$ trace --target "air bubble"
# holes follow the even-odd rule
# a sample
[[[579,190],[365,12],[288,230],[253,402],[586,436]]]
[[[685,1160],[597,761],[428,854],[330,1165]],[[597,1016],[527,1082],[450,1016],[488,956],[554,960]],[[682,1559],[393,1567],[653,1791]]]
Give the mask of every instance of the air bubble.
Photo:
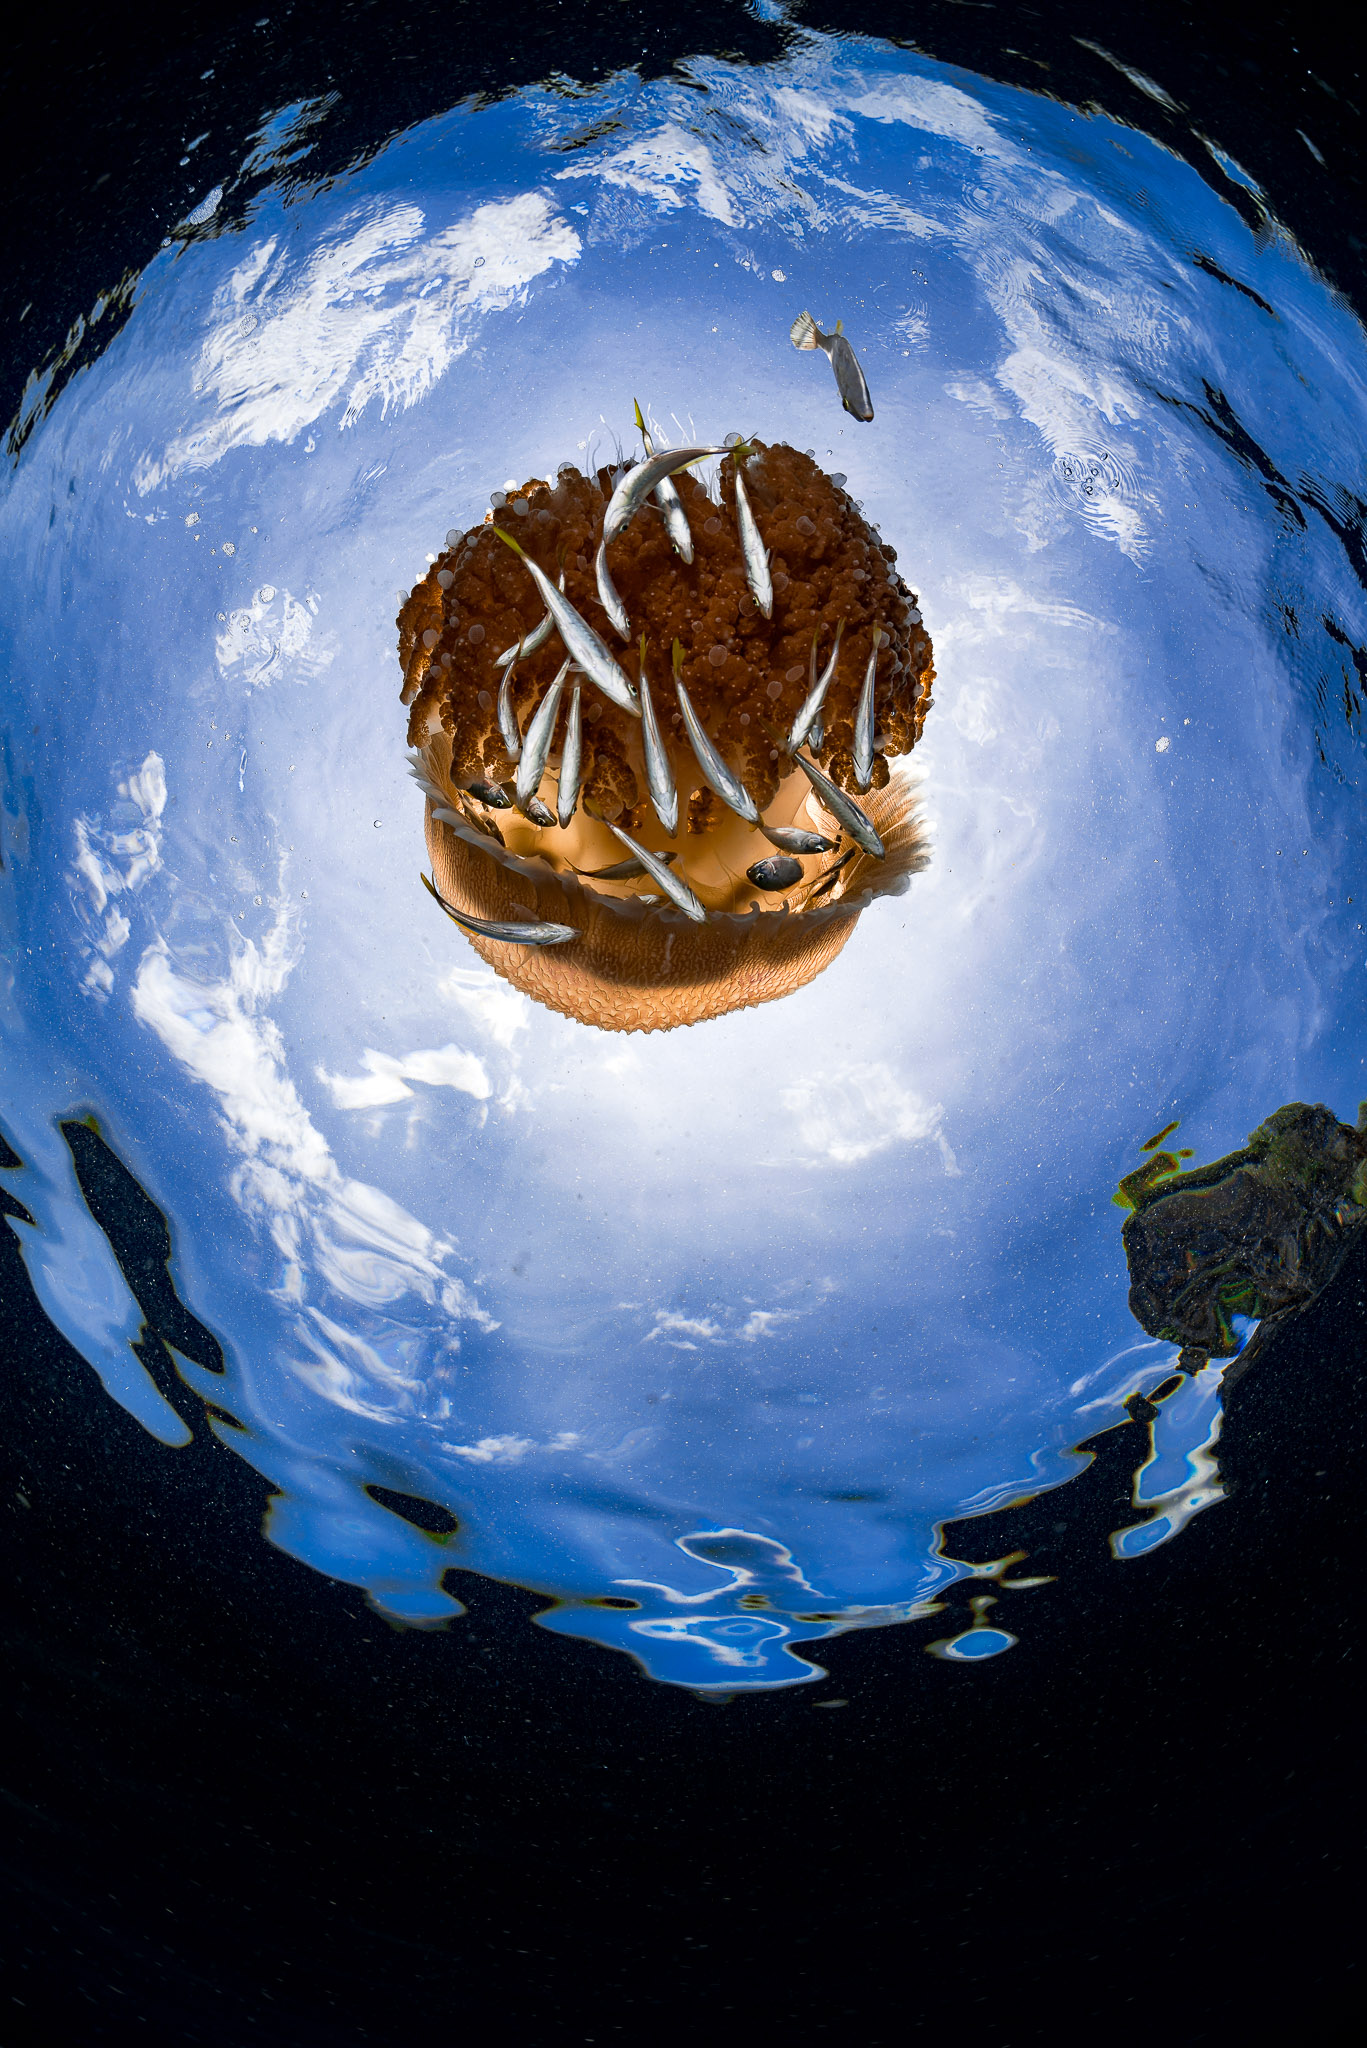
[[[429,651],[436,645],[439,635],[437,629],[427,628],[422,635],[423,646]]]
[[[454,548],[458,546],[464,537],[460,531],[454,528],[447,531],[445,538],[447,547]]]
[[[708,659],[712,666],[717,667],[723,666],[728,657],[728,649],[720,644],[715,644],[709,649]]]
[[[839,488],[843,488],[846,484],[848,480],[846,474],[837,472],[831,474],[831,479],[832,484]]]
[[[470,626],[467,637],[469,644],[476,646],[480,645],[485,639],[485,629],[483,625],[477,622]]]

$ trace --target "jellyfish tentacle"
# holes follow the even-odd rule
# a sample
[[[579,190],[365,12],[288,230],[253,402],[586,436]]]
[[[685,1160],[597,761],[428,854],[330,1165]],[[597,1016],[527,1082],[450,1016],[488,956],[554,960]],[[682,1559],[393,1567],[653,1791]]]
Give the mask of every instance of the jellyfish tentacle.
[[[840,789],[815,763],[798,753],[794,758],[812,784],[824,806],[859,845],[874,858],[882,860],[886,855],[884,844],[863,809]]]
[[[523,923],[507,923],[479,918],[458,910],[443,897],[431,879],[419,871],[424,886],[448,917],[462,929],[481,937],[507,943],[536,946],[550,946],[563,944],[580,936],[578,928],[559,924],[534,920]]]
[[[855,856],[856,849],[851,848],[829,869],[820,876],[808,894],[805,907],[809,907],[817,902],[818,898],[828,893],[834,886],[842,871]]]
[[[643,747],[648,786],[652,804],[662,827],[671,838],[678,833],[678,793],[668,754],[661,735],[646,672],[646,638],[642,635],[640,646],[639,688],[643,728]]]
[[[527,807],[536,797],[550,750],[561,697],[571,664],[568,658],[547,691],[531,720],[524,738],[516,781],[517,803],[526,815],[531,815]]]
[[[563,743],[557,805],[557,818],[561,829],[568,828],[577,806],[582,773],[581,684],[575,681],[572,690]]]
[[[682,645],[676,640],[674,644],[674,667],[676,692],[687,735],[705,780],[723,802],[747,823],[758,826],[759,814],[756,805],[742,782],[735,775],[718,751],[697,716],[682,679]]]
[[[881,628],[875,627],[870,655],[856,712],[853,749],[854,773],[857,787],[862,792],[869,788],[872,776],[875,745],[874,736],[875,683],[878,654],[882,639]]]
[[[817,636],[814,632],[810,666],[813,678],[808,694],[796,717],[788,735],[786,746],[789,753],[793,755],[809,736],[818,718],[837,669],[840,646],[844,625],[843,619],[837,624],[835,641],[828,663],[818,679],[815,675]]]
[[[675,905],[694,922],[705,921],[706,910],[681,877],[674,875],[663,859],[647,850],[614,823],[608,827]]]

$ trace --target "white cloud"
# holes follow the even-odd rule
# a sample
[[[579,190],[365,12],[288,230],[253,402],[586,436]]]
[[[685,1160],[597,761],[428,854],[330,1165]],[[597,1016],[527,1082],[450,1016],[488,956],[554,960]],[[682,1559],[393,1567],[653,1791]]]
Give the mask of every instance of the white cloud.
[[[773,1335],[781,1326],[798,1319],[793,1311],[753,1309],[737,1334],[744,1341],[755,1342],[758,1338]]]
[[[776,1334],[780,1327],[800,1319],[796,1311],[753,1308],[738,1326],[731,1320],[740,1311],[722,1310],[727,1319],[724,1323],[712,1317],[691,1317],[674,1310],[654,1310],[654,1327],[645,1334],[643,1342],[663,1340],[667,1346],[678,1350],[697,1351],[701,1344],[716,1345],[740,1341],[751,1342]],[[639,1303],[620,1303],[622,1309],[640,1308]]]
[[[413,1095],[406,1082],[414,1080],[430,1085],[452,1087],[483,1102],[493,1091],[484,1065],[474,1056],[453,1044],[440,1049],[419,1050],[395,1057],[367,1048],[360,1057],[366,1073],[355,1077],[330,1074],[320,1066],[316,1070],[318,1078],[328,1087],[337,1106],[343,1109],[371,1108],[394,1103]]]
[[[661,1338],[675,1349],[697,1349],[698,1345],[693,1339],[714,1342],[723,1338],[723,1328],[711,1318],[691,1318],[677,1312],[657,1310],[655,1314],[655,1324],[642,1341],[649,1342]]]
[[[1010,578],[980,574],[965,578],[958,587],[966,607],[980,616],[981,625],[967,630],[974,637],[986,639],[1008,631],[1007,621],[1011,614],[1023,613],[1039,619],[1052,626],[1082,628],[1109,635],[1118,632],[1116,625],[1076,606],[1051,602],[1034,595]],[[964,626],[956,621],[956,629],[963,637]]]
[[[510,1049],[517,1034],[530,1028],[531,1005],[527,997],[492,975],[464,968],[452,968],[438,983],[438,993],[461,1008],[483,1032],[504,1050]]]
[[[191,980],[179,973],[165,940],[158,937],[142,954],[131,998],[134,1014],[218,1100],[224,1133],[240,1161],[231,1189],[245,1211],[262,1219],[283,1261],[279,1295],[304,1307],[310,1279],[376,1311],[411,1296],[434,1310],[440,1343],[451,1345],[454,1325],[469,1320],[486,1330],[498,1327],[447,1263],[456,1249],[378,1188],[343,1174],[287,1073],[283,1039],[266,1006],[285,986],[293,965],[289,912],[283,909],[260,945],[231,929],[230,971],[218,981]],[[361,1358],[342,1359],[323,1338],[334,1326],[317,1319],[302,1331],[314,1358],[297,1369],[329,1398],[354,1407],[353,1383],[358,1372],[373,1392],[405,1404],[405,1377],[372,1373]],[[413,1057],[449,1085],[455,1061],[469,1058],[453,1049]]]
[[[960,144],[998,163],[1028,165],[1030,161],[1018,147],[998,130],[982,103],[955,86],[909,74],[883,80],[870,90],[845,100],[844,108],[881,123],[907,125]]]
[[[491,1435],[480,1438],[473,1444],[444,1443],[443,1449],[472,1463],[516,1464],[528,1454],[537,1451],[560,1451],[574,1448],[581,1441],[577,1432],[563,1430],[554,1438],[539,1446],[534,1439],[512,1435]]]
[[[837,1165],[854,1165],[900,1144],[933,1143],[938,1148],[945,1173],[956,1176],[960,1171],[943,1129],[943,1109],[903,1086],[886,1064],[873,1062],[848,1066],[830,1075],[818,1075],[784,1091],[784,1106],[796,1115],[801,1141],[809,1153]]]
[[[90,963],[82,983],[88,993],[106,997],[115,985],[111,961],[123,948],[132,932],[129,919],[112,899],[138,893],[162,865],[162,819],[167,797],[164,762],[154,750],[146,755],[139,769],[117,785],[122,815],[105,827],[88,815],[77,816],[74,829],[76,852],[71,877],[83,893],[77,900],[78,912],[92,942],[87,949]]]
[[[598,177],[603,183],[647,195],[665,210],[677,210],[693,199],[701,211],[725,225],[740,225],[740,217],[710,149],[700,138],[671,121],[655,132],[585,164],[577,165],[555,174],[561,180],[589,176]]]
[[[213,297],[210,331],[200,349],[191,380],[200,415],[167,449],[159,462],[145,457],[135,472],[136,487],[144,495],[180,473],[209,468],[232,448],[293,441],[325,413],[342,406],[341,426],[351,425],[374,400],[385,412],[420,400],[469,345],[469,330],[480,317],[520,302],[530,281],[558,262],[574,262],[581,250],[579,237],[538,192],[481,205],[464,220],[428,236],[423,211],[411,202],[377,204],[353,213],[334,241],[296,257],[289,236],[274,235],[253,247]]]

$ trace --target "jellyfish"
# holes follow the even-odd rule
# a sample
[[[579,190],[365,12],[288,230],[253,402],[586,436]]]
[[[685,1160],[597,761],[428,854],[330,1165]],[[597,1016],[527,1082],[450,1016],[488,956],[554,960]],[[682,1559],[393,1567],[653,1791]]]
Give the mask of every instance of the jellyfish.
[[[929,858],[915,787],[895,763],[921,739],[934,681],[931,644],[914,594],[895,571],[896,558],[835,477],[793,447],[730,438],[713,495],[684,467],[643,495],[622,467],[583,474],[573,465],[493,496],[484,522],[447,539],[396,620],[415,773],[424,790],[431,890],[496,972],[545,1006],[610,1031],[663,1030],[781,997],[809,982],[835,959],[873,899],[900,891]],[[620,517],[624,493],[641,501]]]

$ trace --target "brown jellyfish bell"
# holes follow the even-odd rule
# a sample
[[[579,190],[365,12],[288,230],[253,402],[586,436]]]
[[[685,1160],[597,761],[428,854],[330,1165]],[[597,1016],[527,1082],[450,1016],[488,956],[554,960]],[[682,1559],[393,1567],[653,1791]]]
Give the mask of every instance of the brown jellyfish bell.
[[[543,1005],[608,1030],[663,1030],[781,997],[827,968],[876,896],[899,892],[928,858],[913,785],[889,766],[917,744],[931,700],[932,650],[914,595],[895,573],[895,558],[835,478],[790,446],[748,441],[723,454],[717,500],[685,469],[562,470],[494,498],[484,524],[456,533],[405,602],[397,622],[416,778],[424,789],[433,892],[495,971]]]

